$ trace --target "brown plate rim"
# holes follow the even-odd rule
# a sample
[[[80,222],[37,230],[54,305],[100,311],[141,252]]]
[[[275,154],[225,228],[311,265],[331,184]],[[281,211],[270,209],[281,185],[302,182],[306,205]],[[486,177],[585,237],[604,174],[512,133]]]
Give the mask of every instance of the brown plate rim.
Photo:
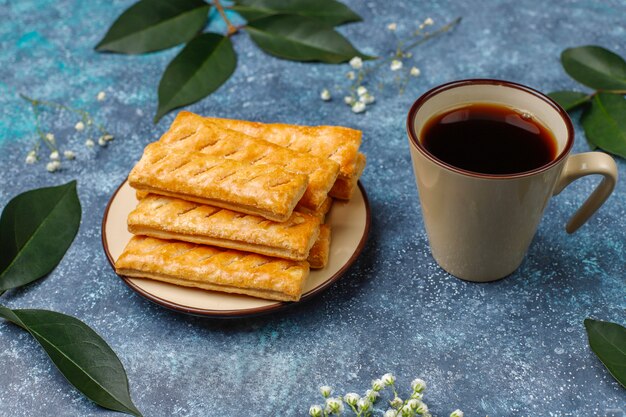
[[[363,251],[369,234],[371,223],[371,211],[368,196],[360,179],[357,184],[363,196],[366,213],[366,224],[361,238],[351,257],[340,269],[321,285],[302,295],[301,299],[296,302],[277,302],[266,306],[247,309],[227,310],[218,310],[202,309],[181,305],[156,296],[146,291],[135,284],[127,277],[117,274],[131,289],[147,299],[161,306],[174,311],[197,316],[223,319],[228,318],[242,318],[262,315],[284,310],[308,301],[327,289],[339,279],[352,265]],[[125,179],[117,188],[109,200],[105,209],[101,226],[101,241],[108,261],[115,273],[114,263],[108,247],[105,229],[111,204],[128,179]]]

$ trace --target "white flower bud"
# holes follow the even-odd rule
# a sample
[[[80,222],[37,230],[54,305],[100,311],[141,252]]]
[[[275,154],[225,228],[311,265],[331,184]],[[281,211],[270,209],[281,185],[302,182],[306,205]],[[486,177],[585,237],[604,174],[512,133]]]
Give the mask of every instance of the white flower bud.
[[[344,98],[344,102],[348,105],[351,105],[355,103],[355,99],[353,97],[349,96],[345,96]]]
[[[426,404],[422,402],[419,402],[419,405],[415,408],[415,412],[422,415],[428,413],[429,410]]]
[[[331,99],[331,94],[329,90],[324,88],[320,94],[320,98],[324,101],[330,101]]]
[[[57,171],[60,167],[61,165],[59,161],[57,160],[56,160],[49,162],[46,166],[47,172],[53,172]]]
[[[411,387],[415,393],[416,392],[421,393],[426,387],[426,383],[423,379],[417,378],[411,382]]]
[[[393,409],[388,409],[384,414],[384,416],[382,417],[396,417],[397,415],[397,410]]]
[[[67,150],[63,152],[65,158],[69,160],[74,160],[76,156],[74,152],[70,150]]]
[[[349,62],[350,66],[354,69],[358,70],[362,68],[363,62],[361,57],[355,56]]]
[[[344,400],[348,405],[355,406],[360,399],[360,397],[358,394],[354,393],[349,393],[344,396]]]
[[[53,144],[55,143],[55,138],[54,134],[50,133],[48,133],[45,135],[45,139],[49,142]]]
[[[106,93],[104,91],[100,91],[97,95],[96,97],[98,102],[99,100],[100,102],[104,101],[106,97]]]
[[[107,145],[107,141],[105,140],[104,136],[103,136],[98,139],[98,145],[102,147],[105,147]]]
[[[372,389],[375,391],[380,391],[384,388],[384,384],[382,380],[380,379],[376,379],[372,381]]]
[[[366,110],[366,106],[365,103],[363,103],[359,101],[359,102],[354,103],[352,106],[352,111],[355,113],[361,113],[365,111]]]
[[[391,23],[387,25],[387,29],[392,32],[397,30],[397,23],[393,22],[394,23]]]
[[[420,69],[416,67],[412,67],[410,70],[410,75],[416,77],[418,77],[421,73]]]
[[[332,392],[332,388],[330,386],[324,385],[325,386],[321,386],[319,389],[320,392],[323,397],[328,398]]]
[[[403,404],[403,402],[401,398],[396,396],[394,399],[390,401],[390,405],[395,408],[400,408]]]
[[[59,153],[58,151],[54,151],[50,153],[49,158],[50,159],[54,161],[60,159]]]
[[[32,152],[29,152],[25,160],[26,164],[33,164],[37,161],[37,157],[35,151],[30,151]]]
[[[431,18],[429,17],[425,19],[423,23],[424,26],[430,26],[434,24],[434,20]]]
[[[312,417],[322,417],[323,410],[322,409],[319,405],[314,405],[310,407],[309,411],[309,415]]]
[[[381,379],[385,385],[389,386],[394,384],[396,379],[395,378],[392,373],[385,373],[381,378]]]
[[[371,402],[375,402],[376,400],[379,396],[380,395],[379,392],[372,389],[366,391],[365,395]]]
[[[356,91],[358,96],[362,96],[366,94],[367,94],[368,91],[367,88],[363,86],[359,86]]]
[[[415,415],[415,413],[408,405],[404,405],[401,410],[401,413],[402,417],[411,417]]]
[[[416,410],[420,404],[420,401],[416,399],[410,399],[407,403],[407,404],[412,410]]]
[[[91,139],[87,139],[85,142],[85,146],[89,148],[93,148],[95,144],[93,140]]]
[[[354,80],[356,77],[355,73],[353,72],[355,71],[350,71],[346,73],[346,77],[350,80]]]
[[[402,61],[395,59],[397,60],[392,60],[391,65],[390,63],[390,68],[392,71],[396,71],[400,70],[403,66],[403,65]]]
[[[372,95],[368,93],[365,94],[359,97],[359,101],[364,103],[366,104],[370,104],[375,102],[375,97]]]
[[[454,411],[450,414],[450,417],[464,417],[464,412],[459,409],[458,409]]]
[[[326,412],[330,414],[335,414],[339,415],[343,410],[343,403],[341,399],[342,398],[327,398],[326,403]]]
[[[372,402],[367,398],[362,398],[360,399],[359,399],[357,404],[357,408],[362,414],[362,412],[366,412],[368,410],[372,407]]]
[[[84,130],[85,128],[84,122],[80,121],[75,124],[75,130],[80,132]]]

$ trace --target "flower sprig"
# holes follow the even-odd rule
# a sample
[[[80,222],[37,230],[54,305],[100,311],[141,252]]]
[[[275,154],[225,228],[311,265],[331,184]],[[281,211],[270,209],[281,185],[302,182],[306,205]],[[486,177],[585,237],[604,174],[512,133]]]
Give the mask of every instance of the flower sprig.
[[[462,19],[458,18],[434,31],[427,30],[434,25],[434,20],[429,17],[419,24],[417,28],[405,39],[398,40],[395,50],[385,58],[371,64],[366,67],[362,59],[357,56],[348,61],[351,68],[346,74],[346,78],[351,82],[347,89],[338,88],[338,92],[344,94],[343,100],[345,104],[349,106],[354,113],[362,113],[366,111],[368,105],[375,103],[375,97],[366,85],[373,85],[373,75],[384,67],[388,67],[390,71],[394,73],[394,82],[398,87],[399,94],[403,93],[410,80],[421,75],[420,67],[404,64],[414,56],[412,50],[423,43],[454,28]],[[325,88],[320,94],[320,98],[325,101],[331,101],[332,95],[329,89]],[[395,33],[398,29],[397,23],[389,23],[386,28],[391,32]],[[385,82],[381,81],[378,85],[381,91],[384,86]]]
[[[28,164],[35,164],[40,158],[41,144],[45,145],[50,152],[46,166],[47,171],[52,173],[58,171],[61,167],[61,156],[67,160],[72,161],[76,159],[76,153],[70,149],[61,150],[53,133],[49,132],[44,133],[41,123],[41,119],[42,111],[48,108],[59,111],[66,111],[72,113],[78,117],[78,120],[74,126],[75,130],[80,133],[85,132],[87,138],[84,143],[87,148],[93,148],[96,143],[92,137],[98,136],[97,142],[102,148],[115,138],[110,134],[102,124],[96,122],[92,115],[88,112],[82,109],[72,107],[58,102],[36,99],[20,94],[21,98],[30,104],[35,118],[35,129],[37,134],[37,138],[33,146],[26,156],[25,161]],[[96,95],[97,101],[101,102],[106,99],[106,93],[102,91]]]
[[[424,392],[426,388],[426,382],[418,377],[411,382],[411,394],[404,401],[400,396],[396,388],[396,379],[393,374],[388,373],[379,378],[372,381],[371,388],[366,391],[363,396],[353,392],[340,396],[332,397],[332,387],[325,385],[320,387],[320,392],[325,401],[323,405],[312,405],[309,409],[309,416],[314,417],[321,417],[340,416],[347,408],[357,417],[370,417],[380,410],[375,409],[374,405],[387,388],[391,390],[392,398],[387,400],[389,408],[383,412],[382,417],[431,417],[428,406],[423,400]],[[458,409],[451,413],[449,417],[463,417],[464,413]]]

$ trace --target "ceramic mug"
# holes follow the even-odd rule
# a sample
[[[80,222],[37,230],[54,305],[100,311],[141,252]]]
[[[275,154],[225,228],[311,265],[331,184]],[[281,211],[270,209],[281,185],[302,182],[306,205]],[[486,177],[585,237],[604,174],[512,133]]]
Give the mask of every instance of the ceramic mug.
[[[407,129],[414,172],[416,178],[424,221],[433,257],[442,268],[454,276],[468,281],[485,282],[500,279],[514,272],[520,265],[534,235],[550,197],[558,194],[571,182],[583,176],[597,174],[603,176],[602,181],[565,226],[568,233],[576,231],[605,201],[614,189],[618,176],[616,164],[610,156],[599,151],[570,155],[574,137],[573,126],[566,112],[550,98],[531,88],[510,82],[485,79],[453,81],[432,89],[419,98],[410,109],[407,120]],[[427,121],[439,114],[472,103],[491,103],[510,107],[529,114],[552,132],[557,142],[557,156],[549,163],[531,171],[505,175],[493,175],[471,172],[449,165],[430,154],[421,143],[421,135]]]

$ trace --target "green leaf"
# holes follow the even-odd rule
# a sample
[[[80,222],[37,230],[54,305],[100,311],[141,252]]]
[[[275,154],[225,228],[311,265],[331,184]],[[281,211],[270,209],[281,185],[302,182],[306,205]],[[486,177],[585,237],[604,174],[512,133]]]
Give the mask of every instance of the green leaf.
[[[205,33],[193,39],[172,61],[166,69],[161,79],[158,92],[159,98],[159,105],[155,119],[155,123],[165,114],[175,108],[196,102],[219,88],[233,73],[237,64],[237,58],[231,42],[230,38],[214,33]]]
[[[81,216],[81,208],[76,191],[76,180],[64,185],[28,191],[13,198],[4,209],[0,218],[0,290],[5,290],[21,286],[43,277],[53,270],[60,261],[71,244],[79,228]]]
[[[593,99],[590,106],[584,111],[581,117],[581,121],[584,129],[586,137],[589,143],[615,155],[626,158],[626,102],[622,96],[605,93],[597,93]]]
[[[583,321],[587,332],[590,347],[615,379],[626,389],[626,328],[618,324],[604,321],[595,320],[588,318]]]
[[[589,87],[600,90],[626,90],[626,61],[618,55],[604,48],[597,46],[583,46],[581,47],[565,49],[561,55],[561,62],[566,72],[575,80]]]
[[[564,110],[569,111],[587,102],[591,99],[590,95],[581,92],[573,91],[556,91],[554,92],[548,93],[548,96],[555,100]]]
[[[0,316],[27,330],[41,345],[53,362],[69,382],[90,399],[101,406],[113,410],[140,416],[140,412],[134,405],[130,396],[127,376],[123,366],[116,354],[98,334],[83,322],[71,316],[52,311],[28,309],[20,310],[12,310],[0,305]]]
[[[130,54],[136,54],[166,49],[187,41],[194,37],[206,24],[210,6],[201,0],[141,0],[122,13],[109,29],[107,33],[95,48],[96,50]]]
[[[314,1],[306,0],[236,0],[236,5],[231,8],[243,16],[246,20],[250,21],[278,14],[288,14],[297,15],[314,18],[324,22],[332,26],[340,25],[345,23],[361,21],[361,17],[344,4],[334,0],[318,0]]]
[[[356,55],[368,60],[372,58],[356,50],[350,42],[329,25],[312,18],[293,15],[277,15],[254,21],[248,24],[246,28],[252,39],[262,50],[277,57],[296,61],[320,61],[328,63],[339,63],[347,61]]]

